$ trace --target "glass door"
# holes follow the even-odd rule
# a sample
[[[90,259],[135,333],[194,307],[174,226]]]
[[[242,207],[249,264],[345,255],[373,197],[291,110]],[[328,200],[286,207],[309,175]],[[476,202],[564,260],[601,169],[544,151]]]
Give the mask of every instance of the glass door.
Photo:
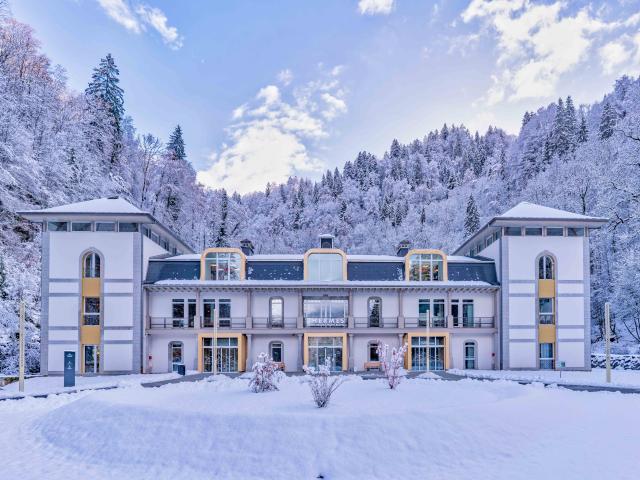
[[[83,373],[88,374],[94,374],[99,373],[100,366],[99,363],[99,345],[84,345],[83,352]]]
[[[183,365],[183,351],[181,342],[171,342],[170,347],[171,369],[169,371],[174,372],[178,370],[178,365]]]
[[[343,353],[342,348],[342,337],[309,337],[309,366],[316,368],[328,361],[331,371],[342,371],[342,366]]]
[[[445,358],[444,337],[429,337],[428,348],[429,370],[445,370]],[[427,341],[425,336],[420,337],[412,337],[411,348],[411,366],[412,370],[419,371],[427,370]]]

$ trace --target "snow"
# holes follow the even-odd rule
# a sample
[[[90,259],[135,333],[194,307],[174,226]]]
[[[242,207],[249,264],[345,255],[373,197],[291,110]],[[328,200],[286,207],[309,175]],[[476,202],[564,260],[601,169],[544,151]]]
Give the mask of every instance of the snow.
[[[99,213],[103,214],[107,213],[118,214],[148,214],[133,205],[123,198],[117,197],[112,198],[106,197],[80,202],[70,203],[40,210],[32,210],[27,213]]]
[[[327,479],[395,478],[446,479],[463,478],[516,480],[534,478],[596,479],[611,478],[621,480],[638,478],[637,433],[640,428],[640,396],[615,393],[592,393],[499,381],[462,380],[457,382],[422,379],[405,380],[394,392],[381,380],[364,380],[350,375],[334,395],[328,408],[316,409],[304,377],[288,377],[281,382],[279,391],[252,394],[245,380],[218,376],[214,381],[174,384],[152,389],[136,387],[58,395],[47,398],[0,402],[2,478],[58,480],[71,478],[114,479],[315,479],[321,474]]]
[[[77,376],[76,377],[76,386],[65,388],[63,376],[38,376],[25,379],[25,392],[19,392],[17,381],[0,388],[0,399],[6,398],[17,397],[24,395],[36,395],[67,392],[69,391],[119,386],[123,384],[139,384],[175,378],[180,376],[175,373],[168,373],[164,374],[143,374],[121,375]]]
[[[592,217],[574,213],[554,208],[544,206],[524,201],[495,218],[505,219],[510,218],[552,219],[567,220],[587,220],[591,221],[596,220],[601,220],[606,221],[606,219],[601,219],[597,217]]]
[[[302,286],[309,287],[319,286],[348,287],[368,286],[377,287],[422,286],[435,288],[455,286],[462,287],[490,287],[496,289],[499,287],[486,282],[478,281],[365,281],[358,281],[354,280],[346,281],[328,281],[324,282],[318,281],[296,280],[246,280],[238,281],[216,280],[159,280],[152,285],[160,286],[164,285],[169,286],[223,286],[227,287],[238,286],[251,286],[258,287],[262,286],[277,287],[298,287]]]
[[[347,260],[354,262],[393,262],[404,263],[404,257],[389,255],[347,255]],[[305,255],[301,254],[257,254],[246,257],[248,261],[302,261]],[[447,258],[448,262],[459,263],[492,263],[494,260],[486,260],[464,256],[449,255]],[[164,258],[156,260],[161,261],[198,261],[202,258],[200,254],[185,254]]]
[[[163,261],[161,262],[170,261],[200,261],[201,257],[201,254],[181,254],[183,255],[178,255],[164,258],[152,259],[150,259],[151,262],[156,261]]]
[[[607,385],[619,387],[636,387],[640,388],[640,370],[612,370],[611,378],[613,382],[606,384],[606,370],[601,368],[596,368],[589,371],[563,371],[561,375],[559,371],[543,371],[539,370],[531,371],[506,371],[484,370],[464,370],[452,369],[447,372],[472,378],[493,379],[498,379],[514,381],[525,381],[550,382],[560,385],[565,384],[569,384],[595,386],[600,386]]]

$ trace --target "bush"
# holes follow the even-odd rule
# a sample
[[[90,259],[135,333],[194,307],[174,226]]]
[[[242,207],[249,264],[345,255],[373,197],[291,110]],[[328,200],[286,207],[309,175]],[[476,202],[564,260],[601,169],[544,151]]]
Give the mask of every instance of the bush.
[[[253,365],[252,370],[253,374],[249,382],[249,386],[252,391],[257,393],[262,392],[278,390],[277,384],[281,378],[282,372],[279,371],[278,363],[274,362],[266,353],[260,353],[258,356],[258,361]]]
[[[389,358],[389,345],[378,342],[377,351],[382,369],[386,377],[390,389],[395,389],[400,384],[401,380],[405,373],[403,366],[408,346],[406,342],[401,348],[394,347],[391,351],[391,358]]]
[[[331,372],[330,368],[331,364],[329,359],[325,359],[325,365],[321,365],[316,368],[304,366],[304,370],[309,376],[309,383],[314,401],[319,408],[323,408],[327,406],[333,393],[343,382],[343,378],[337,376],[331,377]]]

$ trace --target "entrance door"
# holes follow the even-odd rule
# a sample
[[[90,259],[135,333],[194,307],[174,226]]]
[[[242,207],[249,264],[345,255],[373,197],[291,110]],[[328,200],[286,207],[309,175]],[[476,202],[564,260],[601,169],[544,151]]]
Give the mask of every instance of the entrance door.
[[[83,372],[86,374],[94,374],[99,373],[99,367],[100,369],[99,360],[99,345],[84,345],[83,354]]]
[[[445,366],[445,358],[444,337],[429,337],[428,348],[427,354],[427,339],[424,337],[413,337],[411,348],[411,368],[415,371],[423,371],[427,369],[427,355],[429,360],[429,370],[444,370]]]
[[[178,365],[184,364],[183,357],[183,347],[182,342],[171,342],[169,346],[170,364],[170,372],[174,372],[178,370]]]
[[[342,371],[343,355],[342,337],[310,337],[308,346],[309,350],[309,366],[316,368],[328,361],[331,371]]]

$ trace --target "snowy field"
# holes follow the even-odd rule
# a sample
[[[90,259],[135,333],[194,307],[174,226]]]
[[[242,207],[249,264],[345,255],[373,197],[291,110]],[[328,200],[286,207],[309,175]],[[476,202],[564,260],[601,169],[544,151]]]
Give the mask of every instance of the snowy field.
[[[25,388],[24,392],[19,392],[19,385],[17,381],[11,383],[0,388],[0,399],[26,395],[37,395],[55,393],[61,393],[69,391],[120,386],[152,382],[169,379],[176,378],[180,375],[174,373],[168,373],[164,374],[144,374],[122,375],[78,376],[76,376],[76,383],[75,387],[64,388],[64,380],[62,376],[49,376],[33,377],[25,379]]]
[[[516,381],[539,381],[556,383],[560,385],[565,384],[569,384],[599,386],[607,385],[606,380],[606,370],[601,368],[595,368],[590,371],[566,371],[561,373],[558,371],[505,371],[483,370],[461,370],[453,369],[448,372],[473,378],[490,379],[500,379]],[[612,370],[610,386],[623,387],[636,387],[640,388],[640,370]]]
[[[425,379],[405,380],[396,392],[386,389],[382,380],[367,380],[349,376],[326,409],[315,408],[303,377],[287,377],[277,392],[257,394],[248,391],[247,380],[218,377],[215,381],[175,384],[149,390],[139,386],[0,402],[0,461],[2,478],[13,479],[244,479],[315,479],[321,474],[326,479],[385,479],[408,478],[433,479],[528,479],[532,478],[593,479],[636,479],[640,465],[637,442],[640,425],[640,396],[606,392],[590,393],[503,381],[491,382],[466,379],[456,382]]]

